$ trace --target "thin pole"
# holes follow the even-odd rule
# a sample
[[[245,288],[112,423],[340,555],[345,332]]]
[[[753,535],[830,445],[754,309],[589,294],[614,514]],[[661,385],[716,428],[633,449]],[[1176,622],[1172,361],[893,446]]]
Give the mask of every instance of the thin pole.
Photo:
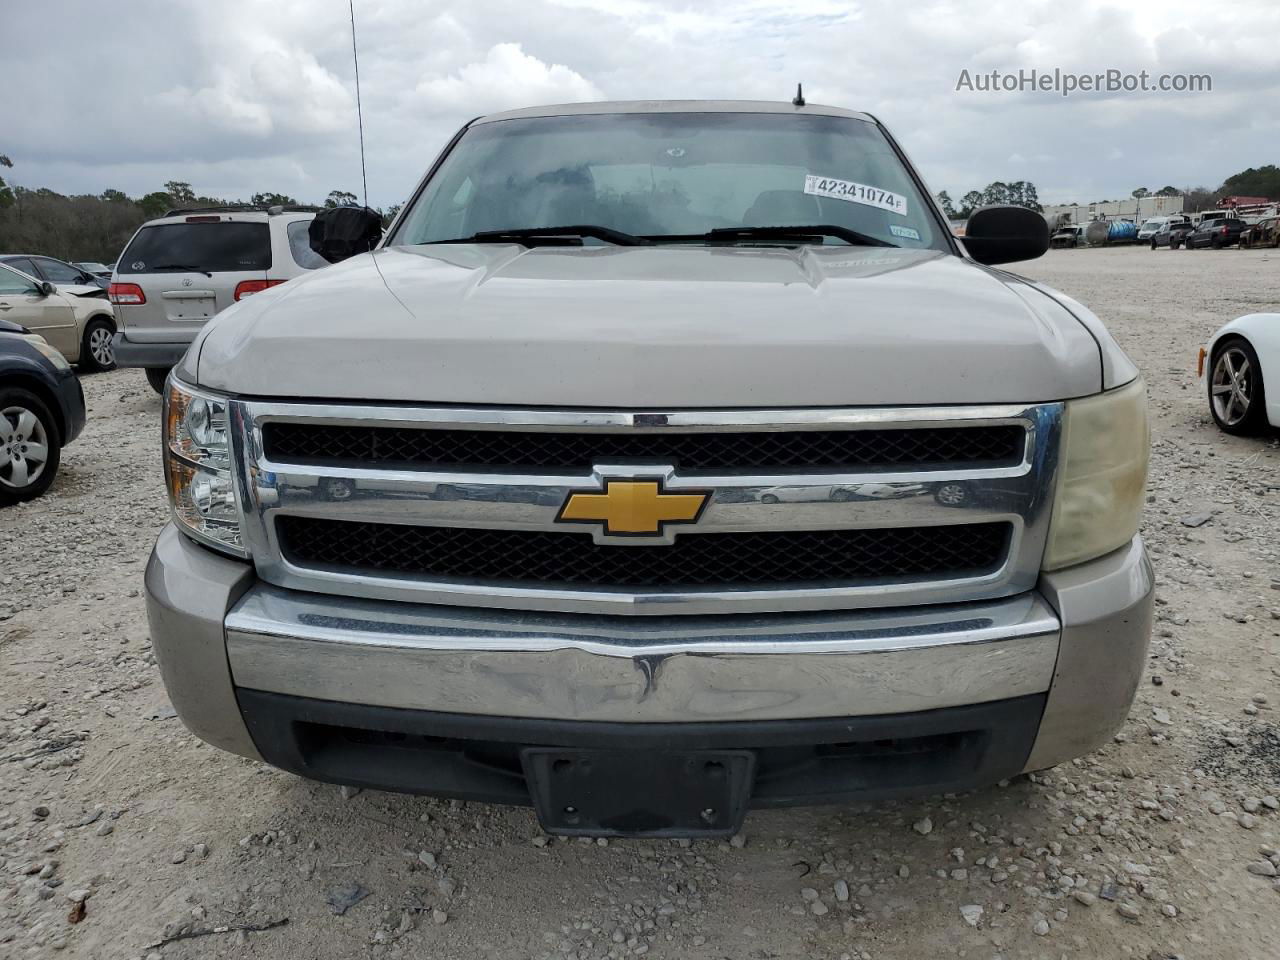
[[[364,205],[368,207],[367,184],[367,175],[366,170],[362,112],[355,25],[354,14],[354,0],[349,0],[349,9],[351,21],[352,42],[356,92],[362,179]]]

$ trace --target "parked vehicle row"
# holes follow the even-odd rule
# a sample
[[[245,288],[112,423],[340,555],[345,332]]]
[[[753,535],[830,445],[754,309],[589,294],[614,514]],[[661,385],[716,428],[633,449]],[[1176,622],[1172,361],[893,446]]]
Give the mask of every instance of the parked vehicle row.
[[[1238,245],[1241,249],[1280,246],[1280,216],[1271,216],[1254,223],[1228,212],[1211,211],[1194,222],[1186,214],[1150,218],[1136,229],[1136,241],[1148,244],[1153,251],[1163,246],[1174,250],[1184,247],[1188,249],[1208,248],[1217,249]],[[1051,237],[1050,246],[1056,248],[1072,248],[1093,244],[1109,244],[1126,242],[1134,228],[1131,223],[1124,221],[1096,221],[1089,224],[1066,224],[1058,228]]]

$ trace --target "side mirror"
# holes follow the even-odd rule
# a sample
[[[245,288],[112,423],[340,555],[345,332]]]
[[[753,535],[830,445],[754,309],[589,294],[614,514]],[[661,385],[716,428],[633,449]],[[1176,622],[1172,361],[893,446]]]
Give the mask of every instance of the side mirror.
[[[310,223],[308,236],[311,249],[319,256],[331,263],[336,263],[374,248],[382,237],[382,218],[377,212],[367,207],[337,207],[320,211]]]
[[[48,281],[39,281],[37,284],[37,289],[40,295],[46,297],[54,295],[57,291],[55,285]]]
[[[988,206],[973,212],[966,225],[962,242],[974,260],[989,265],[1034,259],[1044,254],[1049,247],[1049,232],[1047,222],[1042,215],[1028,208],[1017,206]]]

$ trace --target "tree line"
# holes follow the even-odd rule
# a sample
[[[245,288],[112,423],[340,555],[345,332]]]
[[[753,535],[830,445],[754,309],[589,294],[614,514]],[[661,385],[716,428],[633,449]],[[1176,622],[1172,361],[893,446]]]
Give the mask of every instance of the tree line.
[[[100,194],[67,196],[46,188],[31,189],[8,184],[0,176],[0,253],[37,253],[71,261],[114,262],[134,232],[143,223],[176,208],[240,204],[244,201],[198,195],[189,183],[175,180],[164,183],[164,188],[134,199],[118,189],[106,189]],[[258,192],[246,202],[255,206],[298,206],[297,199],[279,192]],[[324,207],[353,206],[359,204],[355,192],[334,189],[322,203]],[[386,224],[400,210],[399,203],[381,213]],[[8,157],[0,153],[0,167],[13,167]]]
[[[1184,209],[1190,212],[1211,208],[1219,198],[1226,196],[1247,196],[1264,197],[1272,201],[1280,200],[1280,168],[1275,165],[1266,165],[1256,168],[1249,168],[1226,178],[1221,185],[1213,189],[1203,186],[1177,188],[1169,184],[1153,191],[1140,186],[1130,193],[1130,198],[1139,199],[1150,197],[1184,196]],[[967,219],[972,212],[982,206],[1004,204],[1024,206],[1042,212],[1034,184],[1024,181],[1005,182],[995,181],[982,190],[974,190],[965,194],[957,204],[945,190],[936,195],[936,199],[949,219]]]
[[[1011,182],[995,181],[982,190],[971,190],[962,197],[957,205],[945,190],[935,196],[948,219],[967,219],[973,211],[983,206],[996,205],[1010,205],[1023,206],[1038,212],[1042,210],[1035,185],[1028,181],[1015,181]]]

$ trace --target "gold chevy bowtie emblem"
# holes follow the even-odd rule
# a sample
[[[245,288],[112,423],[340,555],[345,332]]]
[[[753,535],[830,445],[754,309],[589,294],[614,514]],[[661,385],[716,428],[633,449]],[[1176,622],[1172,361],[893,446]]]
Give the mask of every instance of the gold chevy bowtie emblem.
[[[707,502],[710,493],[701,491],[665,493],[659,480],[606,480],[604,491],[576,491],[569,494],[557,519],[568,522],[603,523],[606,535],[638,536],[662,534],[665,523],[695,523]]]

